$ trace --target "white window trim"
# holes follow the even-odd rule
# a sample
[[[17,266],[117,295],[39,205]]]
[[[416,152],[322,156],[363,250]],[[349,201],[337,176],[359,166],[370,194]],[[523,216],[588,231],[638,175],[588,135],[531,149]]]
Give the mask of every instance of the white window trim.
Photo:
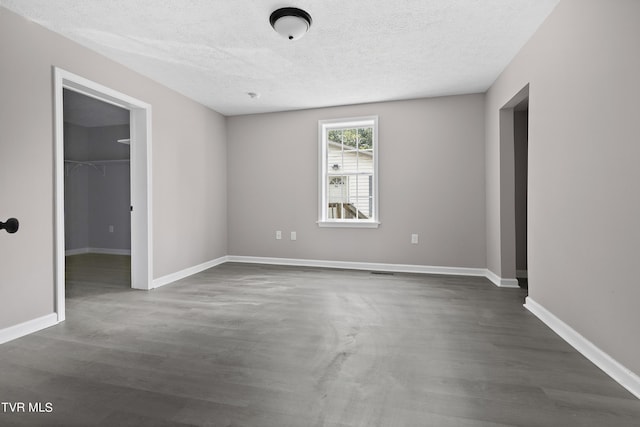
[[[318,185],[318,219],[317,223],[319,227],[354,228],[376,228],[380,225],[378,183],[378,115],[370,116],[324,120],[319,120],[318,125],[319,154]],[[373,217],[367,220],[357,219],[327,219],[327,203],[325,203],[325,197],[327,190],[327,150],[325,142],[326,138],[326,132],[331,129],[350,128],[364,126],[371,126],[373,123],[373,193]]]

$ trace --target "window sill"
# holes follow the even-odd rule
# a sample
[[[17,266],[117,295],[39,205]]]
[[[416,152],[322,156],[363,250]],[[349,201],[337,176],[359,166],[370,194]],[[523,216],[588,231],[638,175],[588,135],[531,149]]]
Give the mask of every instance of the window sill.
[[[332,221],[317,221],[318,226],[324,228],[378,228],[381,222],[375,221],[363,221],[337,220]]]

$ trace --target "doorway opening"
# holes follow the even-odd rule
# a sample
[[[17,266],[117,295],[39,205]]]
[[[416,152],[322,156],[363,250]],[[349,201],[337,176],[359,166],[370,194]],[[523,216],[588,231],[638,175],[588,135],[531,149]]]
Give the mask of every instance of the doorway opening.
[[[515,245],[516,277],[521,288],[528,289],[527,236],[527,205],[528,183],[528,129],[529,107],[529,98],[527,97],[514,107],[514,161],[515,183]]]
[[[528,253],[527,249],[528,221],[527,217],[528,203],[528,140],[529,118],[529,85],[527,84],[504,105],[499,112],[500,148],[500,241],[501,273],[502,281],[509,287],[519,287],[528,288]]]
[[[63,89],[64,183],[65,245],[65,279],[66,297],[82,297],[131,287],[130,257],[131,253],[130,188],[130,111],[68,89]]]
[[[151,105],[59,68],[54,68],[55,172],[55,257],[56,279],[55,305],[58,321],[65,320],[65,301],[66,287],[65,254],[88,252],[108,252],[130,256],[130,287],[137,289],[151,289],[152,270],[151,257],[151,171],[150,162],[151,140]],[[109,112],[113,115],[126,118],[127,124],[122,123],[117,127],[90,132],[65,123],[65,105],[65,97]],[[93,213],[95,223],[102,226],[91,235],[85,236],[73,228],[83,223],[75,216],[86,214],[71,209],[71,203],[82,204],[85,200],[92,210],[109,209],[100,197],[90,193],[90,189],[103,188],[111,179],[125,181],[128,174],[129,189],[123,190],[121,184],[110,196],[117,209],[121,210],[123,203],[128,203],[129,210],[125,214],[118,212],[118,222],[113,215],[102,216],[108,212],[86,212],[87,218]],[[97,138],[103,138],[116,145],[86,146]],[[65,201],[70,218],[65,216]],[[83,149],[84,133],[87,141]],[[88,199],[81,199],[86,192]],[[68,116],[72,114],[68,108],[66,112]],[[127,175],[122,169],[130,169]],[[112,246],[106,249],[100,245]],[[83,173],[88,179],[83,181]],[[92,226],[89,218],[87,225]]]

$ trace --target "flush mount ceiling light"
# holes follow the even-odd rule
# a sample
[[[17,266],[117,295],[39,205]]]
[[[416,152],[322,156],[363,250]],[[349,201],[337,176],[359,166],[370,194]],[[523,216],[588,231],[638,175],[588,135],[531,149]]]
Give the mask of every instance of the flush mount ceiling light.
[[[284,37],[290,40],[296,40],[302,37],[308,30],[312,22],[311,16],[305,11],[297,8],[289,7],[276,9],[271,15],[269,20],[274,30]]]

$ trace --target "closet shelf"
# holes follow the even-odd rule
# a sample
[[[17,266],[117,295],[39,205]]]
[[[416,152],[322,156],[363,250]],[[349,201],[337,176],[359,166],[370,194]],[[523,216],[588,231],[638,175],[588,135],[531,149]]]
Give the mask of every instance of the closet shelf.
[[[99,172],[104,176],[106,175],[106,165],[112,163],[129,163],[131,159],[121,159],[119,160],[102,160],[84,161],[64,160],[65,166],[65,171],[66,175],[68,175],[75,170],[83,166],[89,167],[93,168]]]

